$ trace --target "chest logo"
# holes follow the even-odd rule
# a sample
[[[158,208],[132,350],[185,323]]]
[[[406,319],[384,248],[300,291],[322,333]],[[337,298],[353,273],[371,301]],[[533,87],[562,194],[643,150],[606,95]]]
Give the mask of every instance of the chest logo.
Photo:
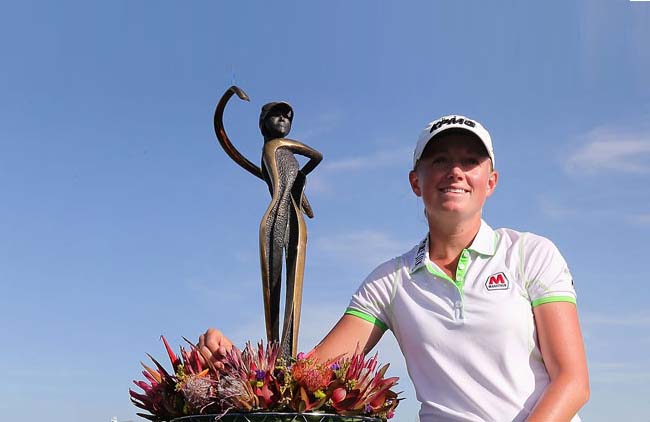
[[[485,285],[488,291],[499,290],[507,290],[509,287],[509,281],[506,276],[503,272],[498,272],[488,277],[485,283]]]

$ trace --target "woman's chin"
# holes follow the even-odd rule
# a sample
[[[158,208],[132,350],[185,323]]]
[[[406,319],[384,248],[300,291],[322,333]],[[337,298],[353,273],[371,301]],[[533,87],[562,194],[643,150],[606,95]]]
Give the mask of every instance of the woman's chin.
[[[473,218],[476,214],[475,212],[471,212],[466,206],[462,206],[459,204],[444,204],[432,212],[427,213],[437,219],[443,219],[449,222],[458,222],[469,219]]]

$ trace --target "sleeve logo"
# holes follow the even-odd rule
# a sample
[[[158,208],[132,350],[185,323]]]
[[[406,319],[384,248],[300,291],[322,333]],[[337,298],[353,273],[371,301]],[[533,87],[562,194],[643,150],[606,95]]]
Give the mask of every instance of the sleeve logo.
[[[485,283],[485,285],[488,291],[499,290],[507,290],[509,287],[509,280],[503,272],[498,272],[488,277]]]

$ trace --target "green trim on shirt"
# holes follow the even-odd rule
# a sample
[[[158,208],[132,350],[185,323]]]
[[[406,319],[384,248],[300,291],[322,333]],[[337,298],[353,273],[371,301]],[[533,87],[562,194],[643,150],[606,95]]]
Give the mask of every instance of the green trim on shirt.
[[[463,249],[457,266],[456,277],[455,275],[456,280],[453,280],[446,274],[434,267],[433,263],[427,262],[425,265],[428,271],[433,275],[448,281],[452,283],[458,290],[462,299],[464,296],[464,288],[466,272],[467,272],[469,264],[470,254],[467,249]]]
[[[556,302],[569,302],[575,304],[576,304],[576,299],[570,296],[552,296],[550,297],[545,297],[532,301],[531,305],[534,307],[542,304]]]
[[[388,326],[382,321],[375,317],[354,309],[348,308],[345,312],[345,314],[355,316],[372,323],[384,331],[388,330]]]
[[[454,280],[453,280],[446,274],[436,268],[429,262],[428,261],[425,265],[428,271],[433,275],[444,279],[450,282],[455,284]]]
[[[470,254],[467,249],[463,249],[457,265],[456,276],[456,283],[462,296],[464,289],[464,285],[469,264]]]

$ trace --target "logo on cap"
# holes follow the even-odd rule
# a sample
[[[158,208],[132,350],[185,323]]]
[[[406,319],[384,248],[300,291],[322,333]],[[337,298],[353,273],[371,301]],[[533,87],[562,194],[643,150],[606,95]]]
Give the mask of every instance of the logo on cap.
[[[476,123],[466,118],[458,118],[456,116],[449,118],[443,118],[438,121],[431,126],[429,133],[431,133],[436,130],[437,130],[444,125],[455,124],[463,124],[472,128],[476,126]]]
[[[498,272],[488,277],[485,283],[485,285],[488,291],[499,290],[507,290],[509,287],[509,281],[506,276],[503,272]]]

